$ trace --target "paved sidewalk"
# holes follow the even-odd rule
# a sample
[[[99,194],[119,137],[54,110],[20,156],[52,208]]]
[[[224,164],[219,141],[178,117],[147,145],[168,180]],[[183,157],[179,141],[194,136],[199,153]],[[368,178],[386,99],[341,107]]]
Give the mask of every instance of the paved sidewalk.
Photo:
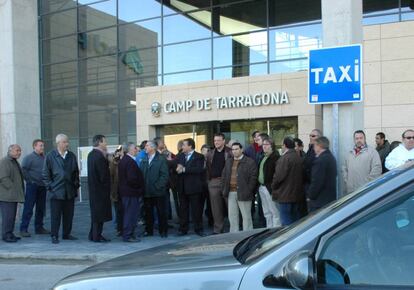
[[[137,243],[127,243],[123,242],[121,237],[116,237],[115,226],[113,222],[107,222],[104,226],[104,236],[112,240],[108,243],[93,243],[88,240],[88,236],[90,225],[90,214],[88,201],[80,202],[75,203],[75,213],[72,234],[80,240],[74,241],[60,240],[60,244],[52,244],[51,239],[49,235],[34,235],[33,216],[29,229],[32,237],[22,239],[16,243],[6,243],[0,240],[0,259],[16,259],[25,260],[29,259],[70,263],[94,263],[99,262],[133,252],[139,250],[184,240],[200,238],[190,231],[188,236],[178,237],[176,235],[178,224],[173,224],[174,228],[169,228],[169,237],[165,239],[161,239],[155,230],[153,237],[141,237],[141,242]],[[47,215],[45,219],[45,228],[50,229],[49,203],[47,203]],[[15,234],[19,237],[20,218],[16,223],[15,229]],[[141,225],[139,230],[142,234],[143,229]],[[171,225],[173,221],[169,221]]]

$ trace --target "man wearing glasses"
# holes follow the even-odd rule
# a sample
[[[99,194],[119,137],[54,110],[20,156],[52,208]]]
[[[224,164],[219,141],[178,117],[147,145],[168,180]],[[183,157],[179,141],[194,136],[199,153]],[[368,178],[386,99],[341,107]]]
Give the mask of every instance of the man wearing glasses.
[[[385,163],[385,167],[389,170],[396,168],[404,164],[410,160],[414,160],[414,129],[407,129],[402,135],[402,143],[391,152],[386,159]]]
[[[309,186],[311,182],[312,173],[312,169],[313,163],[316,157],[314,147],[316,139],[317,139],[322,136],[322,132],[318,129],[314,129],[310,132],[309,137],[309,147],[307,152],[306,153],[303,163],[304,170],[304,174],[305,192]]]

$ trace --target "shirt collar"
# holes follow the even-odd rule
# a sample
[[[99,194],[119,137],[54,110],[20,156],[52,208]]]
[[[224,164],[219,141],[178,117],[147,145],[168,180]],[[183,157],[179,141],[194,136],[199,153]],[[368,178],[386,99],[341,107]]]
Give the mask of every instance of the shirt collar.
[[[129,153],[126,154],[129,156],[133,159],[135,159],[135,156],[134,156]]]
[[[244,156],[244,154],[243,154],[238,158],[234,157],[234,160],[241,160]]]
[[[59,150],[57,150],[58,155],[64,159],[65,159],[68,153],[68,150],[67,150],[62,154],[64,155],[61,154]]]

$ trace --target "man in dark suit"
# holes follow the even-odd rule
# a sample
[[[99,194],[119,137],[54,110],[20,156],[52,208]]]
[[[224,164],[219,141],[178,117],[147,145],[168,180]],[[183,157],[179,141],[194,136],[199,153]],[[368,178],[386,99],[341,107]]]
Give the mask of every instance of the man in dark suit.
[[[122,201],[123,209],[123,242],[137,242],[140,240],[136,238],[134,233],[140,213],[142,197],[144,193],[144,182],[143,175],[135,160],[135,156],[137,152],[135,143],[130,143],[122,149],[125,153],[118,166],[119,192]]]
[[[335,200],[336,198],[336,186],[337,170],[335,157],[332,154],[329,149],[329,141],[326,137],[322,136],[315,140],[314,147],[316,157],[311,170],[311,181],[307,192],[308,212],[314,211]]]
[[[168,230],[168,213],[166,199],[169,198],[169,193],[167,196],[167,189],[169,177],[167,159],[157,151],[157,141],[148,141],[145,146],[145,148],[147,155],[141,162],[141,168],[143,173],[145,184],[144,206],[145,210],[146,226],[146,235],[151,236],[153,235],[153,229],[154,219],[153,221],[154,207],[158,215],[159,229],[159,233],[162,238],[166,238]]]
[[[183,140],[182,150],[183,154],[179,155],[177,168],[176,170],[178,174],[178,192],[180,204],[180,224],[179,235],[186,235],[189,227],[189,206],[191,206],[192,219],[195,233],[200,236],[204,236],[202,221],[202,217],[201,198],[203,193],[205,178],[204,156],[202,154],[195,152],[195,141],[191,138]]]
[[[88,155],[87,164],[88,162],[88,184],[91,215],[91,228],[89,234],[89,240],[95,242],[108,242],[109,240],[102,236],[103,226],[104,222],[110,221],[112,217],[110,194],[110,186],[111,188],[110,180],[109,163],[106,157],[107,151],[107,144],[105,136],[101,135],[97,135],[93,137],[93,150]]]
[[[66,240],[77,240],[77,238],[71,235],[73,217],[74,213],[74,203],[75,199],[78,195],[78,190],[80,186],[79,175],[79,171],[75,154],[68,150],[69,146],[69,140],[67,136],[63,134],[58,134],[56,137],[57,148],[49,153],[46,157],[43,169],[43,181],[50,197],[51,217],[51,233],[52,243],[55,244],[59,243],[58,236],[61,221],[62,219],[63,231],[62,239]]]

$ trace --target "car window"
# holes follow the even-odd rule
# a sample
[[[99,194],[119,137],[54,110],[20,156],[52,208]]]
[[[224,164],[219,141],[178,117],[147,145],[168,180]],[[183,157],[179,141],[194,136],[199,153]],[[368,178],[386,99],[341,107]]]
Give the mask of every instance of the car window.
[[[343,285],[345,290],[347,285],[374,285],[414,287],[414,277],[413,273],[414,265],[414,185],[412,184],[393,195],[401,197],[378,208],[330,236],[322,244],[320,254],[316,261],[317,273],[317,281],[320,286],[327,285]]]

